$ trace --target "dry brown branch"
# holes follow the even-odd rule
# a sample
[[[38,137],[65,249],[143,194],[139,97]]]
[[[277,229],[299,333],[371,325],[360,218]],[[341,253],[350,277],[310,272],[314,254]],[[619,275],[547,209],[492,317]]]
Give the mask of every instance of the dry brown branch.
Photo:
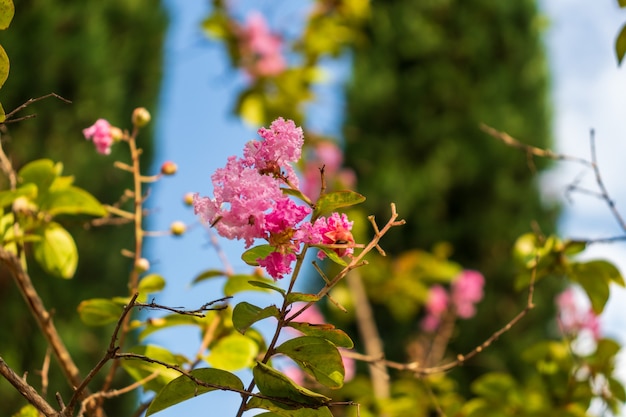
[[[39,101],[52,97],[62,101],[70,105],[72,102],[55,93],[49,93],[49,94],[35,98],[31,98],[24,103],[13,110],[10,113],[6,114],[4,124],[12,123],[20,121],[34,117],[36,117],[36,114],[28,115],[24,117],[13,119],[12,118],[15,114],[32,104]]]
[[[57,360],[62,370],[71,386],[78,386],[81,381],[80,373],[59,335],[53,322],[51,314],[47,310],[32,283],[29,276],[23,270],[20,260],[13,254],[0,247],[0,261],[10,273],[13,277],[29,308],[52,349]]]
[[[0,356],[0,373],[22,396],[40,412],[42,413],[47,417],[57,417],[61,415],[42,397],[39,394],[34,388],[12,370]]]

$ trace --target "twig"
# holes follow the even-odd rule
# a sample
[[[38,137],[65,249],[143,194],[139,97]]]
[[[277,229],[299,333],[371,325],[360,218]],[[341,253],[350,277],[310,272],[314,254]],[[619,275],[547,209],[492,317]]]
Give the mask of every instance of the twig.
[[[135,293],[128,304],[125,307],[117,323],[109,342],[109,346],[104,355],[96,365],[76,388],[67,408],[72,411],[78,401],[82,396],[83,391],[91,381],[108,361],[114,358],[116,353],[119,348],[116,344],[119,332],[125,319],[134,306],[139,293]]]
[[[228,296],[206,303],[199,308],[195,310],[184,310],[182,307],[180,308],[171,307],[157,304],[153,301],[149,304],[143,303],[135,303],[133,307],[146,308],[157,309],[170,311],[182,315],[189,315],[202,318],[205,317],[204,312],[209,311],[222,310],[227,308],[228,306],[224,304],[213,307],[211,306],[218,303],[224,302],[232,298],[231,296]]]
[[[37,392],[37,391],[11,369],[0,356],[0,373],[10,384],[14,386],[19,393],[31,404],[47,417],[58,417],[59,413],[42,397]]]
[[[348,286],[355,301],[353,305],[357,306],[355,310],[358,329],[367,355],[377,357],[384,357],[384,353],[383,344],[378,331],[374,318],[373,312],[364,287],[360,273],[356,270],[352,270],[346,277]],[[390,395],[389,375],[386,367],[380,367],[375,364],[369,364],[370,380],[372,384],[374,395],[376,399],[387,399]]]
[[[62,101],[70,105],[72,102],[55,93],[49,93],[49,94],[35,98],[31,98],[21,105],[12,111],[10,113],[6,114],[4,124],[12,123],[20,121],[29,118],[36,117],[36,115],[30,115],[20,118],[11,120],[12,116],[30,105],[34,103],[48,98],[53,97]]]
[[[71,386],[77,386],[81,383],[79,370],[78,370],[57,331],[50,314],[46,309],[41,299],[35,289],[29,277],[23,270],[20,260],[13,254],[0,247],[0,261],[13,276],[30,310],[42,331],[46,339],[52,348],[56,358],[61,367],[63,372]]]

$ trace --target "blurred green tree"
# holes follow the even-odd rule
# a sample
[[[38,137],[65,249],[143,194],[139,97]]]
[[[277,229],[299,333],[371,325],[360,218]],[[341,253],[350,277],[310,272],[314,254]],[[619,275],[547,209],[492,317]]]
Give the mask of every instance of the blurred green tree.
[[[545,161],[529,159],[524,153],[505,146],[480,130],[480,123],[491,125],[533,146],[548,147],[550,143],[549,79],[541,36],[545,22],[539,14],[535,0],[512,2],[434,0],[430,1],[387,0],[372,2],[372,18],[365,30],[367,42],[353,50],[354,71],[347,90],[347,112],[345,124],[346,164],[358,174],[358,191],[367,196],[363,211],[381,220],[389,217],[389,202],[393,201],[407,224],[390,234],[382,246],[394,256],[413,248],[431,251],[439,242],[448,242],[452,249],[450,258],[465,268],[480,270],[487,279],[486,294],[475,319],[460,323],[452,338],[451,353],[464,353],[478,345],[519,311],[525,305],[525,295],[514,289],[516,271],[511,256],[512,245],[520,234],[530,231],[532,221],[546,234],[553,232],[558,208],[543,201],[539,189],[539,175],[548,165]],[[546,324],[553,316],[553,297],[560,284],[553,280],[540,285],[538,309],[525,321],[464,367],[453,371],[460,387],[469,387],[469,382],[487,370],[509,371],[518,376],[528,367],[519,360],[522,349],[548,333]],[[382,307],[380,273],[376,268],[365,268],[362,275],[370,295],[377,307],[377,321],[382,333],[388,357],[407,357],[407,342],[419,329],[419,318],[415,314],[404,316]],[[407,297],[399,288],[397,299],[389,298],[383,303],[399,305],[398,310],[420,310],[405,304]],[[447,257],[445,246],[439,246],[438,253]]]
[[[32,159],[45,156],[64,163],[64,174],[75,176],[77,185],[87,188],[103,202],[115,203],[133,179],[128,174],[112,168],[112,161],[117,157],[115,147],[111,156],[105,157],[96,153],[93,144],[84,140],[81,131],[101,116],[121,128],[129,127],[132,109],[141,105],[155,111],[162,68],[162,47],[166,24],[165,12],[157,3],[129,0],[45,1],[24,0],[16,4],[16,14],[10,28],[3,35],[3,43],[13,68],[3,89],[3,104],[7,113],[28,100],[54,92],[74,102],[70,105],[52,98],[34,103],[17,115],[37,114],[35,118],[8,125],[2,135],[3,144],[17,169]],[[86,298],[115,296],[111,291],[127,279],[131,264],[119,254],[122,248],[133,248],[131,227],[103,227],[90,231],[98,236],[87,238],[82,224],[75,224],[72,230],[77,242],[80,259],[77,274],[73,280],[65,282],[31,269],[30,274],[47,307],[54,312],[54,319],[71,352],[77,352],[76,363],[85,374],[101,356],[110,336],[110,328],[88,328],[80,322],[76,310],[79,301]],[[0,301],[5,317],[0,347],[4,359],[19,372],[28,372],[30,382],[37,386],[46,351],[46,344],[15,286],[6,274],[0,274]],[[4,380],[0,384],[0,415],[12,415],[26,401]],[[58,391],[68,400],[69,387],[53,359],[49,373],[48,397],[54,402],[54,394]],[[144,168],[150,162],[152,146],[150,133],[141,134]],[[115,242],[115,246],[103,246],[97,242]]]

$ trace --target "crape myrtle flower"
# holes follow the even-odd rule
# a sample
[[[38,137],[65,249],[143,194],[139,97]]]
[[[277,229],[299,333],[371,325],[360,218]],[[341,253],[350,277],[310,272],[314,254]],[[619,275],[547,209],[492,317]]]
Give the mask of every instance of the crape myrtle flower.
[[[313,224],[303,220],[312,213],[309,205],[300,205],[283,193],[281,186],[294,189],[299,183],[291,164],[300,160],[304,140],[302,131],[293,121],[277,118],[268,129],[262,128],[257,131],[263,140],[252,140],[245,145],[243,158],[229,157],[226,166],[218,169],[211,177],[214,189],[214,198],[201,197],[196,193],[193,197],[194,212],[204,221],[214,227],[221,236],[231,239],[244,240],[248,249],[256,239],[265,239],[275,250],[267,256],[256,260],[274,279],[279,279],[292,271],[292,265],[303,244],[350,244],[355,242],[350,231],[352,226],[345,214],[334,213],[328,218],[321,217]],[[352,254],[352,248],[340,248],[334,250],[341,256]]]
[[[455,279],[451,284],[450,293],[441,285],[435,285],[430,288],[425,308],[426,315],[421,322],[421,327],[424,331],[431,332],[436,331],[444,317],[450,309],[454,309],[456,316],[462,319],[468,319],[472,317],[476,314],[476,309],[475,305],[482,300],[484,294],[483,289],[485,281],[483,276],[480,272],[472,270],[463,270]]]
[[[93,125],[82,130],[83,134],[87,140],[92,140],[96,148],[97,152],[106,155],[110,154],[112,145],[114,141],[113,135],[115,131],[114,129],[107,120],[100,118]]]
[[[286,67],[286,62],[281,52],[283,42],[281,37],[271,32],[263,15],[259,13],[253,13],[247,19],[245,25],[240,28],[239,33],[239,44],[243,67],[251,78],[277,75],[284,71]]]
[[[578,335],[581,332],[586,331],[590,333],[594,340],[598,341],[601,337],[600,330],[600,324],[599,317],[593,311],[591,307],[585,308],[576,299],[574,290],[570,287],[558,295],[555,300],[558,310],[558,321],[561,328],[565,335],[572,336]]]

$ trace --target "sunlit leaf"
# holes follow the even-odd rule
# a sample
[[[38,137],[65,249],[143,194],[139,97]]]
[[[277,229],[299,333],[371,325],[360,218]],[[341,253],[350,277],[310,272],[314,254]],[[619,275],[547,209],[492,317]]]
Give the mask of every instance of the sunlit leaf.
[[[236,371],[251,366],[258,353],[258,344],[250,338],[237,333],[232,334],[220,339],[211,349],[210,353],[206,359],[208,363],[214,367],[230,371]]]
[[[343,384],[345,373],[342,358],[336,347],[326,339],[312,336],[304,336],[292,339],[285,342],[276,348],[276,351],[290,357],[293,360],[306,372],[313,377],[320,383],[330,388],[340,388]]]
[[[13,203],[17,198],[21,197],[25,197],[29,199],[34,199],[37,195],[37,186],[32,183],[27,183],[20,187],[15,190],[10,190],[0,191],[0,207],[5,207]]]
[[[39,412],[33,405],[29,404],[24,406],[18,411],[18,412],[12,415],[12,417],[39,417]]]
[[[190,374],[195,378],[211,386],[200,385],[183,374],[173,380],[160,390],[151,403],[146,413],[146,417],[182,402],[211,391],[229,388],[235,390],[244,390],[243,384],[239,378],[231,373],[220,369],[204,368],[192,370]]]
[[[287,304],[291,304],[295,302],[306,302],[306,303],[319,301],[320,297],[314,294],[310,294],[297,292],[290,292],[286,297]]]
[[[618,62],[621,65],[623,59],[626,52],[626,24],[621,29],[616,40],[615,45],[615,49]]]
[[[280,313],[277,307],[273,305],[263,308],[254,305],[244,301],[236,305],[233,311],[232,317],[233,325],[240,333],[245,334],[249,327],[259,321],[269,317],[274,317],[278,318]]]
[[[287,292],[283,289],[267,282],[261,281],[252,280],[248,282],[248,283],[253,286],[266,289],[272,290],[278,292],[283,295]]]
[[[139,359],[123,359],[121,363],[126,372],[130,374],[134,380],[139,381],[156,373],[158,375],[144,384],[143,389],[158,392],[181,373],[157,363],[149,362]],[[140,355],[172,365],[181,366],[183,363],[183,358],[170,352],[169,350],[158,346],[150,345],[144,346],[137,346],[130,349],[128,352]]]
[[[335,251],[335,249],[330,248],[322,246],[312,246],[320,250],[325,253],[328,258],[335,263],[341,266],[347,266],[347,264]]]
[[[165,280],[161,275],[157,274],[150,274],[141,278],[138,285],[138,289],[139,295],[138,299],[140,302],[144,302],[147,300],[148,294],[154,293],[162,291],[166,284]]]
[[[1,45],[0,48],[0,87],[2,87],[8,77],[10,68],[10,64],[9,59],[3,47]],[[4,109],[3,112],[4,114]]]
[[[45,195],[45,199],[41,203],[41,209],[47,211],[51,216],[55,216],[59,214],[85,214],[97,216],[104,216],[107,212],[100,202],[92,195],[86,191],[77,187],[71,186],[66,188],[51,190]]]
[[[119,304],[112,301],[109,299],[97,298],[82,301],[78,307],[79,318],[86,324],[92,326],[100,326],[116,322],[119,320],[123,312],[123,307]]]
[[[52,183],[58,175],[58,168],[52,160],[48,159],[40,159],[28,163],[21,168],[18,172],[19,177],[23,183],[33,183],[38,187],[40,195],[46,193]]]
[[[173,314],[160,317],[147,319],[145,328],[139,335],[139,339],[143,340],[149,335],[157,331],[176,326],[197,326],[199,331],[200,331],[204,319],[193,315]]]
[[[265,364],[258,362],[253,369],[253,375],[256,383],[261,393],[270,397],[283,398],[292,403],[292,409],[294,404],[300,404],[303,406],[320,407],[328,403],[331,399],[321,394],[312,391],[296,384],[290,379],[283,374]],[[274,402],[281,407],[290,407],[287,405],[283,406],[280,402]],[[249,408],[253,408],[254,402]]]
[[[564,242],[564,254],[570,256],[578,254],[586,249],[587,245],[587,243],[588,242],[584,241],[569,240]]]
[[[249,401],[246,408],[248,410],[257,408],[262,409],[269,410],[269,412],[258,414],[257,417],[332,417],[332,413],[330,412],[329,408],[325,406],[317,408],[300,408],[290,407],[285,404],[256,397]]]
[[[330,324],[315,324],[296,322],[289,322],[288,326],[297,330],[308,336],[314,336],[323,338],[331,342],[336,346],[350,349],[354,347],[353,342],[349,336],[343,331]]]
[[[266,245],[261,245],[253,247],[245,251],[242,255],[242,260],[247,264],[253,266],[259,266],[257,260],[266,258],[269,254],[275,251],[275,248],[270,245],[264,244]]]
[[[227,296],[231,296],[237,293],[245,291],[260,291],[264,292],[268,290],[267,288],[262,288],[257,284],[253,285],[250,283],[251,281],[258,282],[260,278],[256,275],[240,274],[234,274],[236,275],[229,276],[224,286],[224,294]]]
[[[0,31],[8,28],[14,16],[15,8],[14,10],[14,5],[12,0],[0,0]]]
[[[53,222],[46,224],[38,234],[43,238],[39,241],[34,242],[33,247],[34,256],[38,263],[46,272],[58,277],[68,279],[73,277],[77,267],[78,259],[78,253],[76,245],[71,235],[59,224]]]
[[[314,218],[318,217],[323,214],[335,211],[339,208],[352,206],[364,202],[366,198],[362,195],[353,191],[335,191],[321,196],[316,203],[316,207],[313,214]]]
[[[263,97],[256,93],[249,93],[240,97],[238,111],[243,120],[250,125],[255,126],[263,124],[265,117],[265,107]]]
[[[205,280],[207,280],[216,277],[221,277],[226,276],[225,272],[221,270],[220,270],[211,269],[204,271],[195,277],[193,281],[192,280],[192,284],[196,284]]]

